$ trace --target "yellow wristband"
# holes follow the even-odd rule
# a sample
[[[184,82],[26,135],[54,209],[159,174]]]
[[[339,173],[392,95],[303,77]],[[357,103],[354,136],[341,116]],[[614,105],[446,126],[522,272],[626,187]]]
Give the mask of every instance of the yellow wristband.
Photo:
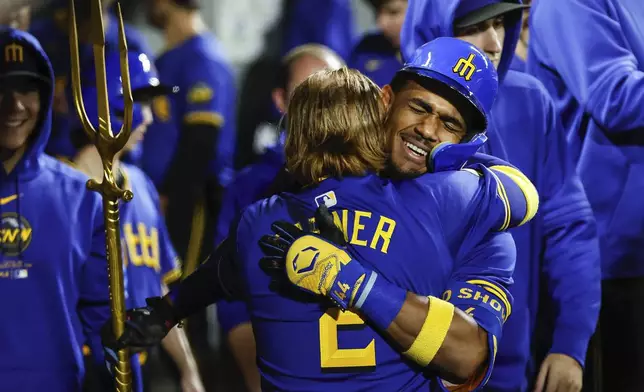
[[[429,296],[429,310],[425,321],[420,332],[411,346],[404,354],[406,356],[425,368],[433,359],[444,341],[452,321],[454,312],[454,305],[435,297]]]

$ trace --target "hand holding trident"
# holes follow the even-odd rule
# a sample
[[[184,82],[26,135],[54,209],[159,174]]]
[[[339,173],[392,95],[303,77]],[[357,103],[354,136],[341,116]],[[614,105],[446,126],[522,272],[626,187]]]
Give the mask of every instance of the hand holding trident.
[[[115,339],[119,338],[124,331],[125,311],[125,302],[122,255],[121,250],[119,212],[119,198],[127,202],[133,198],[132,191],[121,189],[116,185],[112,169],[114,157],[126,144],[130,136],[133,117],[133,102],[127,57],[127,46],[120,4],[117,4],[119,25],[119,47],[124,101],[125,105],[123,126],[117,136],[113,134],[110,122],[105,62],[105,39],[101,0],[86,0],[91,2],[90,30],[89,39],[93,47],[98,105],[98,131],[94,128],[86,113],[81,93],[79,47],[74,0],[70,0],[69,9],[70,21],[69,29],[73,99],[76,110],[87,135],[95,144],[101,157],[103,168],[103,179],[100,183],[93,179],[88,181],[87,187],[101,194],[103,199],[104,216],[106,232],[106,241],[109,275],[110,305]],[[120,392],[131,392],[132,377],[128,349],[120,349],[118,353],[118,361],[115,372],[116,390]]]

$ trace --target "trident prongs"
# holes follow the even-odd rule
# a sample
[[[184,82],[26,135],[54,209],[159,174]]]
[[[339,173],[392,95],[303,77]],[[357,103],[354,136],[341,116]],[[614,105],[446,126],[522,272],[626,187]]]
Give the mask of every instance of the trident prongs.
[[[124,125],[116,137],[111,130],[109,100],[105,62],[105,39],[101,0],[91,0],[91,11],[89,25],[89,39],[93,48],[98,108],[98,129],[95,129],[87,115],[83,101],[80,76],[79,45],[74,0],[70,0],[70,24],[69,29],[71,58],[72,88],[74,104],[86,134],[95,143],[103,163],[103,178],[101,183],[93,179],[88,180],[87,187],[102,194],[103,204],[109,277],[109,288],[112,326],[116,339],[124,333],[125,311],[125,301],[119,213],[119,198],[129,202],[133,196],[132,191],[120,189],[115,182],[113,171],[113,164],[115,156],[126,144],[130,136],[133,116],[133,103],[127,56],[127,46],[121,9],[118,5],[120,63],[124,102]],[[128,351],[122,348],[118,353],[118,361],[115,367],[116,390],[120,392],[130,392],[132,380]]]

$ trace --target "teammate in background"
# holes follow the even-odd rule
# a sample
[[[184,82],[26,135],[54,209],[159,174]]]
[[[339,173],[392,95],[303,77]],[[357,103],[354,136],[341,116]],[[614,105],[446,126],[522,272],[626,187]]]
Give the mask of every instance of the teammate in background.
[[[331,49],[343,59],[347,59],[351,51],[351,46],[355,38],[355,26],[352,7],[350,2],[345,0],[324,0],[320,1],[298,0],[290,0],[285,13],[282,53],[284,55],[297,47],[308,44],[316,44],[323,45]]]
[[[138,167],[120,161],[121,152],[114,158],[113,169],[117,182],[122,189],[131,189],[135,196],[133,200],[121,206],[121,232],[123,239],[127,281],[127,307],[144,307],[146,297],[164,295],[168,291],[167,286],[180,278],[181,272],[179,260],[169,238],[163,217],[160,212],[158,193],[151,181]],[[172,89],[159,84],[156,74],[145,54],[129,51],[128,56],[129,69],[134,103],[132,134],[123,152],[129,151],[139,143],[153,119],[149,104],[155,96],[164,96],[172,93]],[[162,342],[164,349],[170,354],[180,373],[182,390],[193,392],[204,391],[191,350],[183,330],[175,328]],[[91,177],[100,180],[103,175],[102,161],[96,148],[78,122],[72,123],[71,134],[72,144],[77,151],[71,163]],[[114,133],[118,133],[122,125],[124,105],[120,75],[120,53],[112,51],[106,54],[107,81],[111,112],[111,126]],[[81,68],[87,71],[82,76],[83,100],[87,114],[97,129],[98,107],[93,63]],[[151,380],[138,372],[134,372],[138,390],[143,392],[143,379],[147,385]],[[147,353],[142,353],[138,356],[141,367],[146,364]],[[133,366],[134,371],[139,367]]]
[[[400,54],[400,34],[407,6],[407,0],[368,0],[375,10],[378,30],[366,33],[353,49],[348,61],[349,66],[360,71],[381,87],[390,82],[393,76],[402,67],[402,60]]]
[[[159,97],[152,103],[156,120],[144,142],[143,168],[152,179],[159,191],[171,238],[184,262],[184,273],[190,273],[209,255],[213,245],[211,241],[214,222],[220,206],[222,189],[229,184],[233,176],[233,157],[235,133],[235,83],[232,71],[221,53],[220,43],[210,33],[200,14],[198,0],[147,0],[147,15],[150,23],[164,32],[166,50],[157,58],[156,65],[161,83],[179,86],[179,92],[171,98]]]
[[[435,340],[435,344],[419,343],[404,353],[423,367],[409,367],[394,350],[406,347],[389,346],[378,334],[373,342],[373,330],[362,329],[362,339],[342,334],[339,346],[344,347],[364,343],[368,347],[353,351],[349,358],[338,346],[334,317],[344,314],[331,310],[329,316],[321,316],[329,341],[320,346],[318,327],[319,307],[308,300],[299,304],[269,291],[269,279],[256,265],[261,254],[249,255],[243,252],[260,252],[254,243],[256,235],[269,230],[271,218],[256,220],[258,232],[247,235],[234,228],[212,258],[164,299],[148,299],[148,307],[130,311],[130,326],[118,343],[142,348],[158,342],[168,328],[186,316],[223,296],[239,295],[239,287],[235,287],[235,257],[240,256],[255,282],[249,284],[246,274],[244,288],[261,291],[252,301],[255,320],[263,323],[256,334],[265,388],[312,390],[322,380],[326,389],[328,382],[348,382],[347,373],[364,388],[366,383],[376,382],[384,390],[399,390],[402,385],[412,388],[429,385],[422,368],[432,362],[446,379],[475,385],[484,384],[493,366],[493,352],[503,321],[510,311],[510,302],[502,289],[513,269],[512,237],[488,233],[492,227],[503,229],[524,223],[536,212],[534,187],[517,171],[509,167],[478,168],[483,178],[467,169],[450,178],[450,173],[441,173],[420,179],[396,182],[379,179],[363,170],[378,170],[384,167],[387,134],[380,131],[385,116],[384,103],[391,104],[391,93],[381,96],[379,89],[360,73],[342,70],[315,74],[296,89],[291,104],[286,146],[289,171],[304,185],[330,174],[320,187],[336,187],[347,181],[347,204],[353,198],[359,204],[373,195],[370,205],[386,209],[389,216],[432,213],[417,221],[438,223],[442,218],[455,222],[449,207],[465,202],[468,207],[463,220],[456,219],[463,227],[446,224],[432,235],[419,228],[420,233],[405,233],[397,238],[431,247],[449,237],[448,243],[426,252],[395,241],[392,249],[409,252],[414,272],[405,271],[406,278],[419,277],[423,282],[412,286],[423,291],[435,289],[442,294],[454,263],[465,262],[470,270],[451,278],[465,279],[476,270],[477,258],[488,264],[498,262],[483,281],[469,281],[474,285],[494,280],[497,284],[484,296],[495,310],[470,311],[481,301],[481,294],[457,303],[469,311],[483,329],[445,302],[437,299],[431,307],[446,310],[445,317],[434,315],[429,325],[436,323],[446,328],[435,336],[426,328],[419,341]],[[484,55],[472,46],[456,40],[443,39],[426,45],[400,74],[396,99],[413,101],[417,105],[434,109],[427,112],[411,107],[404,108],[400,119],[414,122],[419,132],[435,134],[437,151],[428,158],[432,167],[441,166],[446,169],[448,160],[457,169],[480,145],[487,122],[486,114],[496,94],[496,74]],[[382,296],[381,318],[373,320],[379,329],[399,341],[400,336],[385,330],[396,315],[405,296],[405,290],[390,288]],[[288,213],[305,225],[316,204],[335,205],[340,201],[333,190],[312,197],[306,203],[294,200],[299,195],[285,196],[291,203]],[[395,220],[381,218],[377,228],[374,220],[363,234],[374,237],[371,243],[374,250],[381,241],[386,253],[396,226]],[[342,221],[353,243],[363,245],[365,240],[357,241],[358,232],[366,226],[359,217],[370,218],[372,214],[357,211],[354,224],[345,211],[336,217]],[[411,327],[405,315],[398,325],[410,332],[408,344],[415,339],[426,315],[426,297],[412,313],[421,325]],[[250,206],[241,218],[245,229],[250,214],[266,212],[265,208],[280,207],[285,199],[274,197]],[[430,264],[416,258],[435,253],[447,265],[430,279],[420,271]],[[378,375],[357,376],[355,367],[375,367],[374,344],[379,347]],[[298,331],[305,335],[315,334],[316,347],[300,339],[294,344],[282,341]],[[453,315],[456,334],[448,339],[436,361],[432,361],[450,326]],[[406,204],[405,197],[424,203],[422,207],[399,210],[400,203]],[[407,162],[418,162],[420,154],[410,147],[406,152]],[[468,184],[481,187],[472,201],[468,192]],[[336,321],[342,324],[363,324],[359,317]],[[319,112],[319,117],[328,119],[317,126],[310,112]],[[442,208],[426,208],[426,200],[435,200]],[[470,248],[484,238],[489,241],[478,250]],[[109,332],[104,343],[116,348]],[[319,191],[314,185],[303,190],[306,194]],[[453,282],[455,293],[464,288],[461,283]],[[393,275],[403,271],[388,263]],[[324,368],[342,373],[344,367],[345,374],[327,374]],[[302,324],[293,330],[288,320]],[[406,135],[409,144],[416,144],[412,135]],[[286,349],[298,351],[292,355],[283,355]],[[429,56],[439,60],[429,64],[425,61]],[[275,341],[281,349],[269,351]],[[443,197],[449,198],[453,204],[438,201]],[[265,303],[253,302],[266,295]],[[329,159],[318,160],[323,154],[330,154]],[[247,244],[236,244],[237,239],[251,242]],[[367,288],[374,282],[364,279]],[[422,193],[434,189],[433,196]],[[349,146],[347,150],[338,149],[339,145]],[[293,380],[285,373],[298,375]],[[489,302],[492,295],[501,297]],[[420,83],[430,90],[418,88]],[[345,181],[337,180],[342,173]],[[361,115],[350,115],[355,110]]]
[[[155,119],[144,141],[143,169],[157,187],[171,240],[184,263],[183,272],[186,277],[212,252],[215,225],[220,208],[222,192],[233,178],[233,155],[235,147],[236,96],[234,75],[223,55],[219,43],[209,31],[199,12],[199,0],[146,0],[148,21],[154,26],[162,30],[165,38],[165,51],[157,58],[156,65],[161,83],[179,87],[179,92],[172,97],[159,97],[152,102]],[[199,364],[215,362],[208,338],[208,325],[204,312],[191,318],[187,331]],[[209,369],[202,369],[201,373],[208,385],[215,374]]]
[[[99,329],[110,317],[105,237],[101,199],[99,194],[86,189],[87,176],[42,153],[50,134],[54,77],[49,60],[35,38],[27,33],[9,28],[0,32],[0,153],[2,161],[0,188],[0,219],[4,239],[0,247],[0,294],[3,299],[3,318],[12,322],[3,322],[0,327],[0,372],[3,390],[32,392],[41,391],[61,392],[80,391],[84,374],[82,344],[88,340],[97,361],[104,370]]]
[[[411,0],[401,35],[402,58],[409,59],[417,48],[440,35],[452,35],[474,44],[486,53],[496,66],[499,76],[499,91],[491,112],[488,140],[482,151],[510,162],[523,172],[535,185],[540,195],[541,214],[531,223],[512,231],[517,247],[517,267],[511,292],[515,299],[514,312],[504,328],[504,337],[499,346],[497,366],[488,387],[494,391],[526,391],[537,374],[531,371],[540,365],[538,390],[545,386],[543,380],[548,379],[546,392],[562,389],[578,391],[582,382],[582,374],[588,343],[597,323],[600,298],[600,276],[598,243],[595,222],[587,199],[565,145],[564,133],[555,105],[541,83],[529,75],[508,69],[513,58],[520,30],[522,6],[516,1],[501,2],[493,0]],[[555,313],[544,317],[554,321],[548,332],[552,339],[546,359],[540,364],[530,364],[532,342],[541,298],[547,299],[543,307]],[[547,283],[541,291],[541,282]]]
[[[30,31],[39,41],[52,62],[55,76],[55,88],[54,92],[52,136],[48,142],[45,151],[50,155],[60,157],[68,157],[76,152],[70,142],[70,125],[75,119],[76,115],[73,102],[69,102],[70,78],[71,69],[69,39],[68,32],[69,28],[68,9],[70,3],[66,0],[53,0],[49,6],[50,10],[44,18],[34,20],[30,27]],[[83,40],[88,36],[90,8],[92,1],[75,1],[77,19],[79,23],[78,30],[80,41],[80,57],[81,63],[91,63],[93,57],[91,44]],[[109,10],[114,0],[102,0],[105,34],[106,50],[118,50],[118,22],[115,16]],[[129,50],[147,54],[150,58],[151,53],[142,34],[130,25],[126,24],[125,32]],[[123,156],[128,162],[139,163],[142,153],[140,147]]]
[[[521,30],[515,51],[515,55],[510,65],[510,69],[520,72],[526,72],[526,62],[528,51],[530,34],[529,30],[530,8],[524,8],[522,14]],[[532,2],[531,0],[523,0],[524,5],[530,6]]]
[[[234,181],[226,189],[215,235],[215,244],[218,244],[227,237],[230,226],[244,208],[256,201],[272,195],[282,188],[284,176],[278,176],[285,163],[284,150],[284,136],[281,129],[277,145],[267,150],[258,163],[248,167],[237,174]],[[295,48],[284,56],[272,95],[275,106],[284,116],[291,95],[295,87],[313,73],[323,69],[338,69],[344,65],[343,59],[325,46],[314,44],[307,44]],[[221,329],[244,376],[247,388],[251,391],[261,391],[259,375],[257,368],[254,337],[246,304],[242,301],[219,301],[217,305],[217,314]]]
[[[568,140],[568,149],[577,160],[577,168],[598,222],[602,273],[602,306],[600,315],[603,387],[597,389],[605,391],[633,391],[642,389],[642,370],[644,366],[644,343],[641,333],[644,328],[644,319],[639,309],[644,299],[644,246],[641,240],[644,233],[644,208],[639,201],[644,185],[644,180],[640,174],[644,159],[642,136],[644,132],[644,26],[644,9],[641,2],[618,0],[561,1],[537,0],[532,15],[531,43],[529,49],[527,71],[541,80],[559,108]]]

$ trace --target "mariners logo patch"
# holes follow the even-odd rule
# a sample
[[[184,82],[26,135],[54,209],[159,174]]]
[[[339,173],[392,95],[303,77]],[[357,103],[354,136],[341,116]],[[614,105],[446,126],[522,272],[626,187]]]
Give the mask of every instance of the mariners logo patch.
[[[17,256],[26,250],[32,239],[32,228],[27,220],[23,217],[13,212],[3,213],[0,219],[0,250],[4,256]]]
[[[187,97],[188,102],[195,104],[198,103],[202,103],[209,102],[214,97],[214,90],[207,85],[203,83],[199,83],[192,87],[189,91]]]

